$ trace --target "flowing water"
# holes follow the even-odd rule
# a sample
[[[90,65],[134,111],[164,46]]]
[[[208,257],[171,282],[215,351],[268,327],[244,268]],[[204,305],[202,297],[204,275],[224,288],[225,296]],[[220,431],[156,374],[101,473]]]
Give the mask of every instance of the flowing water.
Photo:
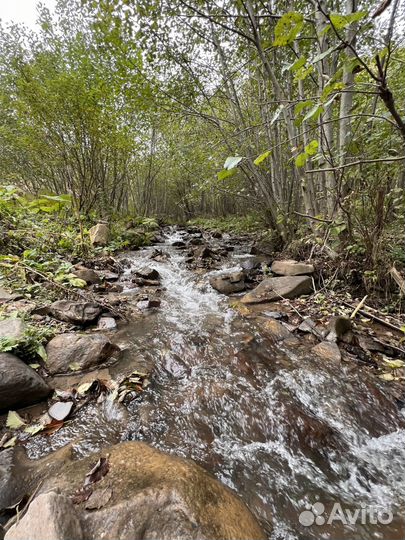
[[[39,456],[76,438],[79,456],[120,440],[141,440],[167,452],[194,459],[240,495],[259,519],[273,540],[314,539],[351,540],[377,538],[392,540],[404,538],[405,469],[405,424],[403,414],[375,385],[368,375],[347,364],[340,367],[316,359],[303,347],[287,349],[264,338],[256,320],[243,319],[229,307],[229,300],[211,289],[206,277],[200,277],[186,268],[183,252],[171,247],[172,242],[182,238],[177,231],[160,247],[171,256],[167,261],[157,262],[149,259],[150,249],[133,253],[129,273],[147,264],[159,271],[164,289],[161,307],[143,318],[128,324],[119,332],[119,339],[129,347],[123,361],[112,370],[117,377],[139,356],[155,366],[152,387],[126,409],[114,403],[92,404],[78,414],[76,419],[53,436],[32,438],[28,446],[31,456]],[[229,267],[237,267],[245,257],[240,249],[229,258]],[[380,520],[390,521],[387,512],[393,512],[393,521],[388,524],[380,523],[369,514],[374,509],[380,510]],[[347,512],[363,511],[352,525],[348,523]],[[323,521],[330,517],[335,503],[340,503],[341,514],[335,505],[335,519],[328,524]],[[317,523],[307,526],[315,517],[318,513]],[[314,512],[307,511],[315,502]]]

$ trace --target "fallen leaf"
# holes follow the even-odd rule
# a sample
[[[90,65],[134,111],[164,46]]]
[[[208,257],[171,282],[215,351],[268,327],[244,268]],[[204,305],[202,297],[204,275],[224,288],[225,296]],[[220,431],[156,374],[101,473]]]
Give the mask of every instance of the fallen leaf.
[[[17,429],[24,425],[26,425],[22,418],[19,416],[17,412],[13,411],[9,411],[7,418],[6,425],[8,427],[12,429]]]
[[[101,457],[96,464],[91,470],[90,472],[86,474],[86,478],[84,483],[84,487],[97,482],[100,480],[109,472],[109,467],[108,454],[107,457]]]
[[[46,435],[50,435],[56,432],[64,425],[64,421],[53,420],[48,424],[44,426],[43,433]]]
[[[111,498],[113,493],[109,487],[104,489],[99,489],[94,491],[88,499],[84,507],[88,510],[100,509],[108,503]]]
[[[91,486],[87,486],[82,488],[78,490],[72,495],[71,499],[73,504],[79,504],[88,500],[91,495],[93,491],[93,490]]]
[[[38,364],[29,364],[29,368],[30,367],[35,370],[39,368],[41,366]]]
[[[90,388],[93,384],[93,380],[89,382],[83,383],[77,387],[77,393],[83,395],[81,394],[85,394]]]
[[[384,359],[384,361],[387,367],[388,367],[391,369],[397,369],[401,368],[405,366],[405,362],[401,360],[390,360]]]
[[[45,425],[35,424],[34,425],[26,427],[24,430],[24,432],[34,435],[39,432],[43,430],[44,430]]]
[[[77,371],[81,369],[81,367],[79,363],[77,362],[72,362],[74,363],[69,364],[69,369],[73,371]]]
[[[58,402],[52,405],[48,411],[49,416],[55,420],[59,421],[63,421],[70,413],[72,409],[73,405],[73,401],[70,401],[66,402]]]
[[[9,448],[15,446],[15,445],[17,441],[17,437],[15,436],[11,438],[7,441],[8,442],[3,443],[2,447],[5,448]]]
[[[395,377],[390,373],[384,373],[380,375],[379,374],[379,378],[386,381],[394,381],[395,379]]]

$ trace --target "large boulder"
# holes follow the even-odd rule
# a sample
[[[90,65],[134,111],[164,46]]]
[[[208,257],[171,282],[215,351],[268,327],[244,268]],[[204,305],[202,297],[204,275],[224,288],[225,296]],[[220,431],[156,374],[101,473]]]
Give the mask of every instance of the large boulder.
[[[4,537],[8,540],[81,540],[83,537],[82,529],[71,500],[65,496],[52,492],[37,496],[30,505],[26,514],[14,525],[9,530]]]
[[[59,320],[73,324],[82,325],[93,323],[101,313],[101,309],[97,304],[89,302],[76,302],[68,300],[62,300],[54,302],[49,308],[49,311],[52,316]]]
[[[49,342],[46,348],[48,358],[46,367],[51,374],[66,373],[73,370],[85,370],[100,364],[111,358],[115,353],[119,352],[119,348],[115,345],[105,336],[98,334],[87,334],[68,333],[58,335]]]
[[[221,293],[226,294],[231,294],[243,291],[246,287],[245,282],[245,274],[242,272],[236,272],[231,274],[219,276],[214,276],[210,277],[209,281],[211,286],[215,289]]]
[[[22,338],[26,329],[26,325],[21,319],[8,318],[0,321],[0,338],[4,338],[17,341]]]
[[[99,223],[92,227],[89,231],[90,241],[92,245],[97,246],[104,246],[108,244],[110,234],[108,225],[103,223]]]
[[[314,273],[314,265],[300,262],[293,260],[282,260],[280,261],[274,261],[271,267],[271,271],[278,275],[285,276],[289,276],[306,275]]]
[[[302,295],[309,294],[312,292],[312,279],[308,276],[285,276],[283,277],[269,278],[265,279],[254,289],[245,295],[241,300],[242,303],[249,304],[254,304],[270,302],[284,298],[292,299]]]
[[[312,348],[312,351],[319,357],[325,360],[337,363],[341,361],[342,356],[339,348],[337,344],[333,342],[323,341],[318,344]]]
[[[41,501],[53,506],[53,513],[36,511],[38,504],[33,508],[33,501],[28,509],[25,520],[7,533],[6,540],[23,538],[25,532],[30,530],[30,540],[50,539],[56,527],[55,522],[60,502],[66,513],[61,521],[71,527],[75,515],[80,523],[83,537],[89,540],[102,538],[106,540],[133,540],[139,538],[158,538],[166,540],[195,540],[266,539],[265,535],[257,521],[239,497],[194,462],[163,453],[141,442],[124,442],[109,448],[101,455],[109,460],[94,468],[101,454],[94,455],[64,465],[58,473],[45,478],[38,491],[37,500],[41,493],[57,492],[63,497],[74,497],[75,505],[68,507],[64,499],[58,499],[55,494]],[[65,539],[70,531],[59,530],[60,538]],[[37,530],[41,532],[41,537],[32,535]],[[87,479],[87,489],[83,486]]]
[[[0,353],[0,409],[10,409],[14,407],[23,407],[40,401],[48,396],[51,390],[42,378],[30,367],[17,357],[9,353]]]

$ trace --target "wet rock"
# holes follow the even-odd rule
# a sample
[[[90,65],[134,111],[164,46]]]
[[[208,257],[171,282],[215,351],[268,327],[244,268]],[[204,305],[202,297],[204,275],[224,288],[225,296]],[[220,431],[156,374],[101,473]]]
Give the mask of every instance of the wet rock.
[[[314,273],[314,265],[300,262],[293,260],[282,260],[280,261],[274,261],[271,267],[271,271],[278,275],[285,276],[289,276],[306,275]]]
[[[109,229],[108,225],[103,223],[99,223],[93,227],[89,230],[90,241],[92,245],[97,246],[107,246],[109,239]]]
[[[219,231],[211,231],[211,233],[210,233],[212,237],[213,238],[218,239],[222,238],[222,233]]]
[[[26,325],[21,319],[8,318],[0,321],[0,338],[4,338],[17,341],[22,338],[26,329]]]
[[[308,276],[282,276],[284,277],[268,278],[264,279],[255,289],[245,295],[241,300],[242,303],[249,304],[253,304],[269,302],[283,298],[295,298],[302,295],[309,294],[312,292],[312,279]]]
[[[336,343],[324,341],[312,348],[312,350],[316,355],[325,360],[336,362],[341,362],[341,353]]]
[[[0,451],[0,511],[13,506],[19,502],[26,496],[32,494],[47,476],[58,473],[59,469],[66,463],[71,461],[72,453],[72,449],[71,445],[67,445],[41,459],[35,460],[28,459],[24,448],[20,446]]]
[[[46,348],[48,358],[46,367],[51,374],[62,373],[68,373],[69,371],[84,370],[100,364],[111,358],[115,353],[119,352],[119,348],[109,341],[107,337],[97,334],[87,334],[67,333],[58,335],[49,342]]]
[[[117,326],[116,320],[112,317],[100,317],[100,318],[97,325],[97,329],[100,330],[114,330],[118,327]]]
[[[298,330],[304,333],[313,333],[316,327],[316,323],[310,317],[306,317],[301,323],[298,327]]]
[[[95,270],[91,269],[85,267],[80,265],[76,265],[74,270],[73,272],[75,276],[84,281],[88,284],[97,284],[101,283],[101,279],[100,276]]]
[[[268,337],[275,341],[286,341],[286,345],[287,343],[293,344],[298,343],[298,341],[286,326],[274,319],[270,319],[263,324],[264,334]]]
[[[5,535],[5,540],[49,540],[81,540],[83,537],[82,529],[74,508],[73,504],[69,498],[51,491],[40,495],[34,499],[30,505],[26,514],[19,520],[17,524],[13,525]]]
[[[46,398],[50,394],[51,390],[42,378],[36,372],[17,357],[9,353],[0,353],[0,409],[8,409],[30,405]]]
[[[194,237],[190,239],[189,242],[190,245],[200,245],[204,244],[204,239],[201,237]]]
[[[81,524],[84,538],[94,538],[132,540],[136,538],[163,538],[167,540],[220,540],[248,538],[252,540],[266,538],[259,524],[238,496],[193,462],[161,452],[143,443],[135,442],[125,442],[106,449],[103,455],[109,454],[109,471],[93,486],[93,491],[109,491],[111,496],[104,498],[104,507],[88,512],[85,501],[74,506],[74,510]],[[67,497],[81,489],[87,474],[100,457],[96,454],[64,466],[57,475],[47,478],[40,489],[41,493],[56,491]]]
[[[142,300],[137,303],[137,307],[142,310],[147,309],[160,307],[161,303],[162,302],[158,299],[145,299],[147,300]]]
[[[138,276],[143,279],[148,280],[159,280],[160,276],[159,272],[155,269],[148,267],[144,267],[134,273]]]
[[[155,260],[159,262],[163,262],[169,259],[170,257],[170,255],[169,254],[158,249],[154,249],[149,258],[153,260]]]
[[[102,278],[103,279],[108,282],[116,281],[119,277],[119,275],[118,273],[106,270],[103,270],[99,272],[99,274]]]
[[[180,248],[184,248],[186,247],[186,243],[184,241],[178,240],[171,243],[173,244],[170,244],[174,247]]]
[[[231,274],[220,276],[211,277],[209,280],[211,286],[218,291],[223,294],[231,294],[243,291],[246,287],[245,282],[245,274],[242,272],[237,272]]]
[[[214,253],[208,246],[204,245],[199,248],[196,249],[194,253],[195,256],[200,259],[212,258],[214,257]]]
[[[97,304],[89,302],[75,302],[68,300],[61,300],[55,302],[49,306],[49,311],[52,316],[59,320],[73,324],[84,325],[89,324],[95,321],[101,313],[101,309]]]
[[[137,278],[133,278],[132,281],[134,283],[140,287],[148,286],[152,287],[156,287],[160,285],[160,281],[158,280],[154,280],[144,279],[140,277],[135,277]]]

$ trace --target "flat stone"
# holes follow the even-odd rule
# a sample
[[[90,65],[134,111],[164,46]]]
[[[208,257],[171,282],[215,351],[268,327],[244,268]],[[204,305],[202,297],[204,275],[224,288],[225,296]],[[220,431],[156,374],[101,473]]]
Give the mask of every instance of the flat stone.
[[[26,329],[26,324],[20,319],[9,318],[0,321],[0,338],[5,338],[19,341],[18,340],[23,337],[24,333]]]
[[[98,320],[97,328],[100,330],[114,330],[118,327],[117,326],[116,320],[112,317],[100,317],[99,322]]]
[[[255,289],[245,295],[241,300],[242,303],[249,304],[265,303],[286,298],[290,299],[298,297],[302,295],[310,294],[312,291],[312,279],[308,276],[283,276],[285,277],[268,278],[264,279]]]
[[[246,287],[245,282],[245,274],[242,272],[238,272],[230,274],[218,276],[214,276],[210,277],[209,282],[212,287],[219,292],[223,294],[231,294],[243,291]]]
[[[7,353],[0,353],[0,409],[10,409],[14,407],[21,407],[30,405],[46,398],[52,390],[46,383],[34,370],[13,354]]]
[[[46,366],[50,374],[64,373],[68,373],[72,371],[89,369],[106,361],[119,351],[119,348],[115,345],[105,336],[98,334],[87,334],[67,333],[58,335],[49,342],[46,348],[48,358]]]
[[[5,540],[81,540],[83,536],[81,525],[75,509],[69,498],[51,491],[37,496],[30,505],[25,515],[14,525],[8,530],[5,536]]]
[[[274,261],[271,267],[271,271],[276,274],[283,276],[289,276],[306,275],[314,273],[314,265],[300,262],[293,260],[283,260],[281,261]]]
[[[102,281],[99,274],[94,270],[85,267],[80,265],[76,265],[74,270],[73,271],[74,275],[88,284],[98,284]]]
[[[283,341],[287,339],[295,339],[292,333],[281,323],[274,319],[270,319],[263,324],[263,328],[266,334],[270,335],[270,337],[277,341]]]
[[[91,323],[95,321],[101,313],[101,309],[97,304],[89,302],[75,302],[68,300],[61,300],[55,302],[49,306],[49,311],[52,316],[59,320],[73,324],[83,325]]]

